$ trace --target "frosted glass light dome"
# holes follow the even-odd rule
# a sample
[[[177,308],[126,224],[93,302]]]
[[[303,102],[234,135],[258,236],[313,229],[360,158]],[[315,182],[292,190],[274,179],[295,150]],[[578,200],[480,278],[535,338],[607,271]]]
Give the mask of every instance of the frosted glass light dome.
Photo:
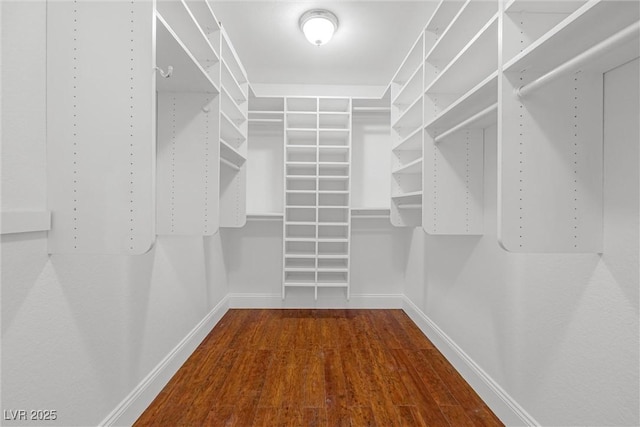
[[[336,16],[332,13],[326,10],[311,10],[306,12],[301,16],[299,24],[308,41],[316,46],[320,46],[330,41],[338,27],[338,21]]]

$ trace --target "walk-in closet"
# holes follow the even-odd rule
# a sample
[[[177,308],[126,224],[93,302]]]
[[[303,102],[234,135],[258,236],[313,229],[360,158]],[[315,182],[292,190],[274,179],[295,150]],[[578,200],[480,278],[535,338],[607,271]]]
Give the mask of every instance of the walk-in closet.
[[[1,424],[9,426],[477,426],[640,426],[640,3],[636,0],[408,0],[390,1],[112,0],[0,0],[0,108]]]

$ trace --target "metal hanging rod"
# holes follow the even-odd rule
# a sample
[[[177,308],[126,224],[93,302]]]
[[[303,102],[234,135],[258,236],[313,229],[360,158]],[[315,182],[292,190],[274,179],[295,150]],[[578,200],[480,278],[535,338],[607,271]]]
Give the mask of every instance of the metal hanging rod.
[[[453,127],[439,135],[434,138],[434,142],[437,143],[458,131],[481,119],[497,110],[498,105],[499,104],[495,103],[465,120],[457,125]]]
[[[521,98],[526,96],[542,86],[563,75],[576,71],[585,63],[597,56],[605,52],[638,36],[638,32],[640,29],[640,21],[632,24],[569,60],[550,71],[533,81],[516,89],[517,96]]]

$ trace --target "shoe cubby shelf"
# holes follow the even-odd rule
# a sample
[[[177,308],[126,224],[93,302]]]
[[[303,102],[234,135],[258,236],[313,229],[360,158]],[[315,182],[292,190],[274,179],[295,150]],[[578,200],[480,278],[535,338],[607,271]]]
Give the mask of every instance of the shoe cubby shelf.
[[[283,274],[282,297],[286,298],[286,289],[292,287],[306,287],[314,289],[314,299],[318,297],[318,289],[329,287],[345,289],[347,299],[349,298],[350,212],[351,128],[351,100],[347,98],[323,98],[294,97],[285,99],[284,123],[285,133],[284,156],[284,182]]]

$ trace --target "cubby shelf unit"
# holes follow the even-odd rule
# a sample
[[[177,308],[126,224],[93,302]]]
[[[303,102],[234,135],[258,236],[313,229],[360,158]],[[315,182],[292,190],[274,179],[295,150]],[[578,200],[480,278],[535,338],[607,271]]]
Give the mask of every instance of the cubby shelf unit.
[[[290,287],[308,287],[314,289],[314,298],[318,299],[318,288],[345,288],[347,300],[350,294],[349,265],[351,225],[349,212],[350,200],[351,137],[351,100],[347,98],[325,98],[291,97],[285,99],[284,193],[283,262],[282,298],[286,298],[286,289]]]
[[[417,196],[421,199],[422,185],[422,174],[423,116],[424,64],[423,60],[426,40],[423,32],[410,50],[391,82],[391,135],[392,139],[391,164],[391,204],[390,219],[392,224],[396,226],[419,226],[421,221],[420,209],[406,209],[407,199],[411,201],[411,205],[422,204],[422,200],[416,201]]]
[[[248,111],[249,83],[244,69],[225,30],[221,27],[220,46],[220,76],[221,81],[220,120],[220,227],[242,227],[246,222],[247,165],[248,143]]]

